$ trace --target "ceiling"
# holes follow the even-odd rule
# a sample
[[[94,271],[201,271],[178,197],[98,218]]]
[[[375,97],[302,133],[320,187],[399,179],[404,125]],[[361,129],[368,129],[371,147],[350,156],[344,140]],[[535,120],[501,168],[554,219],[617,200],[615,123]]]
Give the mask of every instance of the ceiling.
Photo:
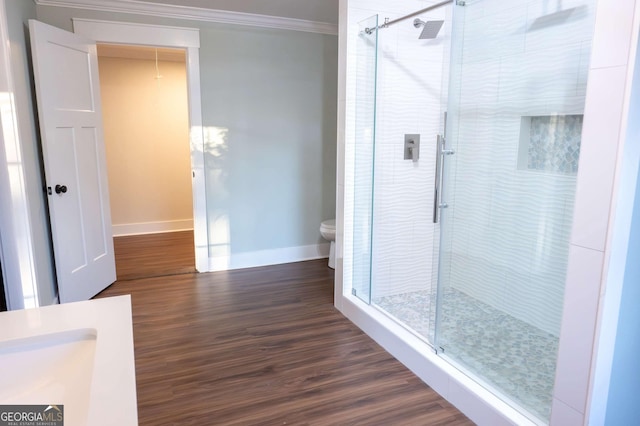
[[[219,0],[144,0],[143,3],[169,4],[169,5],[193,7],[216,10],[221,10],[281,17],[328,23],[337,25],[338,21],[338,0]],[[134,3],[141,3],[141,0],[125,0]]]
[[[155,60],[157,54],[158,60],[162,61],[181,62],[185,62],[186,58],[184,49],[144,47],[146,46],[123,45],[97,44],[97,52],[99,57],[127,58],[132,59]]]

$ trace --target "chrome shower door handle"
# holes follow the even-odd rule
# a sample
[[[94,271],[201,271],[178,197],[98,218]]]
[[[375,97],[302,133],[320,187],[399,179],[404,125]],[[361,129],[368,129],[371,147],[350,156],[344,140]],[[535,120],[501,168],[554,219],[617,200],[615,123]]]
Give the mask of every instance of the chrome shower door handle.
[[[444,138],[441,134],[437,135],[435,166],[434,192],[433,211],[433,223],[437,224],[439,220],[440,198],[441,176],[441,172],[443,157],[443,152]]]

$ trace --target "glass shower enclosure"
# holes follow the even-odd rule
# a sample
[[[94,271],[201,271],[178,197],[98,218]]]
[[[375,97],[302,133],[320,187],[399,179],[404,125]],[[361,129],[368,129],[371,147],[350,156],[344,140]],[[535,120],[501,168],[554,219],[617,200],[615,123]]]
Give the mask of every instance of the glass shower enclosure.
[[[549,421],[572,218],[591,42],[594,26],[595,0],[504,2],[488,0],[466,0],[417,16],[424,21],[445,19],[440,37],[426,42],[418,38],[409,21],[388,27],[378,27],[376,16],[360,24],[358,64],[357,123],[369,123],[368,132],[356,125],[363,136],[355,144],[354,240],[353,281],[354,293],[430,344],[438,354],[538,423]],[[400,143],[406,134],[420,134],[420,157],[418,161],[407,160]],[[359,90],[365,82],[369,90]]]
[[[353,247],[353,283],[352,294],[367,303],[371,302],[372,239],[372,223],[373,187],[375,163],[375,149],[377,68],[378,16],[376,15],[359,23],[357,38],[356,101],[354,160],[354,188],[358,196],[354,201],[354,213],[353,220],[354,236]]]

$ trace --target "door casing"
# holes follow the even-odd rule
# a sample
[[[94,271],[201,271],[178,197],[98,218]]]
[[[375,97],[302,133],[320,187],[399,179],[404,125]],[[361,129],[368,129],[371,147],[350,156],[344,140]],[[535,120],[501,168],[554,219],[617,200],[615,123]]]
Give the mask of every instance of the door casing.
[[[186,56],[186,61],[191,157],[195,255],[195,267],[198,272],[205,272],[209,270],[208,252],[205,179],[200,81],[199,52],[200,39],[198,29],[98,20],[73,18],[73,32],[91,39],[98,43],[140,45],[152,47],[185,48]]]

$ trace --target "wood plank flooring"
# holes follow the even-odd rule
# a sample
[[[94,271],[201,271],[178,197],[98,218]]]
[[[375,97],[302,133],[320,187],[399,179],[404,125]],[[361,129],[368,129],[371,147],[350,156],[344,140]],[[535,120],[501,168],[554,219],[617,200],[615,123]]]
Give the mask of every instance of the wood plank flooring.
[[[139,425],[473,425],[466,417],[427,386],[337,311],[333,306],[333,271],[327,268],[324,260],[214,273],[174,275],[116,282],[97,297],[128,294],[132,296],[139,418]]]
[[[193,231],[179,231],[175,232],[114,237],[114,247],[117,279],[120,281],[148,277],[170,275],[195,272],[195,260]]]

